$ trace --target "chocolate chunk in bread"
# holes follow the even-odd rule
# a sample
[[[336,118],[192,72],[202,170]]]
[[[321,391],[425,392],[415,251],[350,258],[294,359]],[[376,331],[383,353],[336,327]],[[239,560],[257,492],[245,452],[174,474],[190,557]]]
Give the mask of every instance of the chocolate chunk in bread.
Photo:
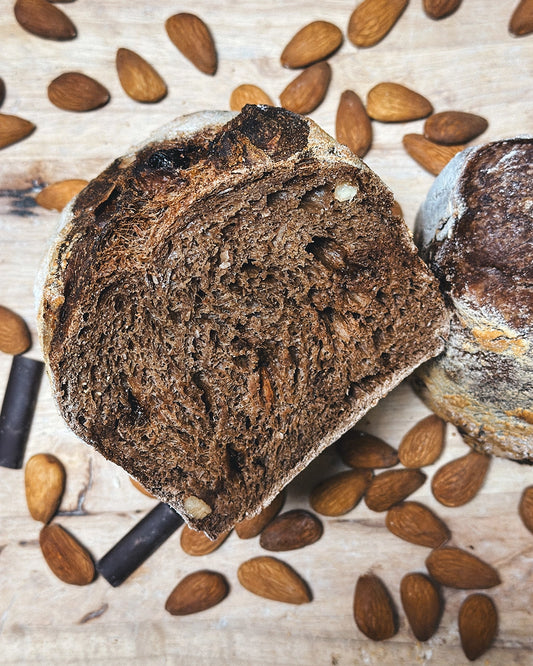
[[[40,313],[42,348],[60,410],[74,432],[128,472],[157,497],[175,507],[191,525],[214,537],[262,508],[323,449],[338,438],[421,362],[441,351],[448,324],[437,282],[420,258],[403,221],[392,214],[393,195],[368,167],[309,120],[279,108],[248,106],[238,115],[222,112],[192,114],[166,127],[154,138],[113,163],[81,192],[64,216],[63,226],[48,255]]]

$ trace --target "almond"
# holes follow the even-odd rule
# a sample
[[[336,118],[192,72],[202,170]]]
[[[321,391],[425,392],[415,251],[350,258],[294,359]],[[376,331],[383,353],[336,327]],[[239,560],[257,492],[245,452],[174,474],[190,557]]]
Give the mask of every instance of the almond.
[[[408,134],[403,137],[403,145],[408,154],[425,169],[435,176],[439,174],[449,161],[458,153],[464,149],[464,145],[450,146],[443,145],[430,141],[420,134]]]
[[[488,128],[488,123],[486,119],[478,115],[470,113],[458,111],[444,111],[432,115],[425,121],[424,128],[424,136],[428,139],[437,143],[448,145],[467,143],[481,134]]]
[[[315,516],[309,512],[301,509],[295,509],[279,515],[262,531],[260,538],[260,544],[262,548],[272,551],[284,551],[298,549],[316,542],[322,536],[323,528],[321,521]]]
[[[207,75],[215,75],[217,68],[217,54],[213,38],[207,26],[202,19],[192,13],[177,13],[166,20],[165,27],[170,39],[183,55],[198,69]]]
[[[377,121],[388,122],[404,122],[424,118],[434,111],[431,103],[422,95],[401,84],[390,82],[384,82],[376,85],[368,92],[366,109],[369,116]]]
[[[48,96],[50,101],[60,109],[79,112],[93,110],[104,105],[109,101],[110,95],[106,88],[94,79],[80,72],[65,72],[53,80],[48,87]]]
[[[336,138],[340,143],[346,145],[355,154],[360,157],[364,157],[370,148],[373,134],[371,122],[363,103],[358,95],[351,90],[347,90],[342,93],[337,110],[336,119]]]
[[[392,214],[397,217],[399,217],[402,219],[404,218],[403,213],[403,211],[400,204],[395,200],[393,203],[392,210]]]
[[[448,16],[455,12],[459,7],[462,0],[423,0],[423,7],[426,14],[433,19],[440,19]]]
[[[325,96],[331,79],[331,66],[326,62],[319,62],[307,68],[292,81],[289,83],[280,95],[280,102],[282,107],[293,112],[303,114],[310,113],[321,103]]]
[[[452,507],[462,506],[473,499],[481,487],[486,476],[491,461],[491,457],[476,451],[472,451],[467,454],[451,461],[440,468],[434,475],[431,484],[433,495],[441,504]]]
[[[469,596],[464,600],[459,610],[458,625],[462,648],[466,656],[470,661],[474,661],[484,654],[490,647],[496,635],[498,627],[498,619],[496,607],[492,599],[483,593],[477,593]]]
[[[78,179],[69,179],[56,182],[49,185],[39,192],[35,198],[38,205],[50,210],[56,210],[61,211],[71,200],[75,196],[88,184],[88,180]]]
[[[356,468],[367,468],[371,469],[392,467],[398,463],[398,457],[397,450],[381,439],[373,435],[352,428],[337,441],[337,449],[342,460],[346,465]]]
[[[203,532],[192,529],[188,525],[184,525],[180,537],[180,544],[183,551],[192,556],[202,556],[210,553],[217,549],[226,539],[229,535],[229,531],[212,540],[208,537]]]
[[[129,97],[136,101],[144,103],[154,103],[160,101],[167,93],[167,88],[165,83],[154,67],[143,58],[135,52],[126,48],[118,48],[116,55],[116,67],[121,86]]]
[[[366,574],[359,577],[356,584],[353,608],[355,621],[360,631],[372,640],[377,641],[385,640],[395,635],[397,631],[397,619],[395,609],[389,593],[381,579],[373,574]]]
[[[395,535],[411,543],[432,548],[438,548],[450,539],[451,534],[446,524],[427,507],[417,502],[410,501],[398,504],[389,510],[386,517],[386,527]]]
[[[20,354],[28,350],[31,344],[31,337],[27,326],[23,318],[12,310],[0,305],[0,351],[8,354],[15,355]]]
[[[521,36],[529,34],[533,32],[533,0],[521,0],[515,8],[512,14],[509,25],[509,31],[516,36]]]
[[[35,126],[32,122],[14,115],[4,114],[0,114],[0,148],[4,148],[25,138],[31,134],[35,130]]]
[[[57,40],[69,40],[75,38],[77,34],[75,26],[62,10],[57,7],[46,0],[17,0],[14,7],[14,11],[16,19],[20,26],[34,35],[48,39]]]
[[[66,475],[64,467],[60,460],[52,454],[40,453],[32,456],[27,462],[25,468],[25,490],[27,505],[30,513],[33,518],[46,524],[50,521],[57,511],[65,488]]]
[[[274,106],[273,102],[271,99],[262,89],[255,85],[251,84],[241,84],[232,91],[230,98],[230,109],[234,111],[240,111],[246,104],[263,105]]]
[[[374,477],[370,483],[365,495],[365,502],[369,509],[379,512],[386,511],[396,504],[403,500],[422,486],[426,479],[426,475],[419,470],[411,469],[402,469],[398,470],[388,470]]]
[[[268,556],[259,556],[243,562],[239,567],[237,573],[238,579],[242,586],[252,593],[265,598],[286,603],[297,604],[307,603],[311,601],[311,594],[307,584],[290,566],[278,559]]]
[[[441,595],[435,583],[425,575],[420,573],[410,573],[403,577],[400,586],[401,601],[408,621],[414,635],[421,643],[430,639],[435,633],[438,627],[443,610],[443,604]]]
[[[348,26],[348,38],[355,46],[362,47],[370,47],[382,40],[394,25],[400,17],[408,3],[408,0],[363,0],[355,9],[351,15]]]
[[[338,473],[324,480],[314,487],[310,496],[310,503],[313,509],[320,514],[327,516],[340,516],[352,510],[362,498],[372,477],[372,471],[363,469],[354,469]]]
[[[205,570],[200,570],[184,577],[173,589],[166,601],[165,608],[170,614],[180,616],[200,612],[210,608],[218,604],[227,596],[229,589],[228,583],[223,575],[217,572]]]
[[[86,549],[71,535],[58,524],[52,524],[43,526],[40,533],[39,542],[45,560],[52,571],[59,579],[66,583],[76,585],[86,585],[92,582],[95,576],[95,566],[92,558]]]
[[[523,522],[527,529],[533,533],[533,485],[525,488],[522,494],[519,505],[519,514]]]
[[[282,66],[289,68],[302,68],[325,59],[335,52],[342,45],[343,37],[341,30],[335,25],[326,21],[319,20],[310,23],[302,28],[296,33],[285,47],[283,51],[280,59]]]
[[[146,496],[150,497],[151,498],[155,498],[155,496],[149,491],[138,481],[132,477],[130,477],[130,481],[133,486],[140,492]]]
[[[243,539],[253,538],[262,532],[263,529],[271,522],[281,509],[285,500],[285,492],[283,491],[278,494],[274,500],[257,515],[242,521],[235,526],[235,530],[238,536]]]
[[[493,567],[474,555],[464,550],[455,547],[445,546],[432,551],[426,559],[426,566],[430,575],[438,582],[448,587],[460,589],[481,589],[488,588],[498,585],[501,581],[497,572]]]
[[[405,467],[412,468],[424,467],[433,463],[438,459],[442,452],[444,447],[445,427],[445,422],[433,413],[418,422],[406,433],[401,442],[398,451],[399,460]]]

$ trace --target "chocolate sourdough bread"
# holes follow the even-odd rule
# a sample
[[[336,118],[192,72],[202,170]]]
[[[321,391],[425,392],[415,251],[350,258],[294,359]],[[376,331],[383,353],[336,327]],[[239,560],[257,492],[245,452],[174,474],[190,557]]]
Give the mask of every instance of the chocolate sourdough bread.
[[[60,410],[74,432],[128,472],[155,495],[181,512],[188,523],[213,538],[261,509],[322,450],[338,438],[415,367],[441,350],[448,323],[436,281],[419,257],[406,226],[391,211],[394,198],[379,178],[346,148],[336,143],[310,120],[278,108],[247,106],[239,115],[223,112],[192,114],[164,128],[148,142],[113,163],[81,192],[64,214],[63,225],[49,253],[43,275],[40,327],[42,348]]]

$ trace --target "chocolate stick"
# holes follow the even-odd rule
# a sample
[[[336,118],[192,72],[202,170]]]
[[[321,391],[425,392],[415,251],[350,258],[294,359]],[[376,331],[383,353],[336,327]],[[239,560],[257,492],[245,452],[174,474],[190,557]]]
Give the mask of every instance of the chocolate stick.
[[[102,557],[96,565],[97,571],[114,587],[119,586],[127,578],[174,533],[183,522],[183,518],[168,505],[162,502],[157,505],[141,520],[113,547]]]
[[[9,468],[21,468],[26,444],[30,430],[44,366],[43,362],[16,354],[13,358],[0,416],[0,465]]]

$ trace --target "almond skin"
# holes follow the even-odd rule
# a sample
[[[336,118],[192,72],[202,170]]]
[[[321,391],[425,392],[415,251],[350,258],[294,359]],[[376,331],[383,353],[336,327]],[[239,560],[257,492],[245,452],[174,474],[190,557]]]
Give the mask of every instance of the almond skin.
[[[227,596],[229,589],[228,583],[223,575],[217,572],[205,570],[201,570],[185,576],[172,591],[166,601],[165,608],[171,615],[181,616],[204,611],[218,604]]]
[[[398,450],[399,461],[406,467],[411,468],[420,468],[434,463],[439,457],[443,451],[445,438],[445,422],[434,414],[430,414],[415,424],[403,437]]]
[[[42,553],[48,565],[54,574],[63,582],[74,585],[88,585],[95,579],[95,566],[92,558],[86,549],[71,535],[58,524],[45,525],[41,530],[39,540]]]
[[[363,0],[355,9],[351,15],[348,26],[348,38],[356,47],[370,47],[382,40],[395,24],[403,12],[408,3],[408,0]]]
[[[274,518],[282,508],[285,501],[285,492],[283,491],[278,494],[274,500],[257,515],[242,521],[235,526],[235,531],[241,539],[247,539],[252,538],[260,534],[263,530]]]
[[[422,95],[401,84],[390,82],[383,82],[375,86],[368,92],[366,109],[369,116],[377,121],[386,122],[404,122],[424,118],[434,111],[431,103]]]
[[[379,512],[386,511],[396,504],[403,500],[422,486],[426,479],[426,475],[419,470],[411,469],[401,469],[397,470],[388,470],[374,477],[370,483],[365,495],[365,503],[369,509]]]
[[[433,19],[440,19],[448,16],[455,12],[459,7],[462,1],[463,0],[423,0],[423,7],[426,14]]]
[[[35,126],[32,122],[14,115],[4,114],[0,114],[0,149],[6,147],[23,139],[30,135],[35,130]]]
[[[154,67],[134,51],[124,48],[118,48],[116,55],[116,67],[120,82],[122,87],[128,96],[136,101],[144,103],[156,103],[165,97],[167,93],[167,88],[165,83]]]
[[[449,146],[443,145],[430,141],[420,134],[408,134],[403,137],[403,145],[408,154],[425,169],[433,175],[438,175],[450,160],[458,153],[464,149],[465,145]]]
[[[239,567],[237,573],[239,581],[244,588],[256,595],[272,600],[293,604],[301,604],[311,602],[311,593],[306,583],[290,566],[278,559],[268,556],[260,556],[243,562]]]
[[[38,205],[47,209],[61,211],[71,200],[75,196],[88,184],[88,180],[78,179],[68,179],[53,183],[47,186],[36,195],[35,199]]]
[[[398,629],[395,609],[389,593],[381,579],[373,574],[366,574],[359,577],[356,584],[353,607],[354,618],[359,630],[369,638],[375,641],[385,640],[395,635]]]
[[[192,529],[188,525],[184,525],[181,532],[180,539],[180,544],[183,551],[192,556],[202,556],[210,553],[217,549],[226,539],[231,532],[227,532],[212,540],[202,532]]]
[[[211,34],[205,22],[194,14],[183,12],[169,17],[165,23],[166,32],[173,43],[184,56],[200,71],[211,76],[216,73],[218,62],[215,44]]]
[[[14,11],[16,19],[20,26],[34,35],[48,39],[61,41],[70,40],[76,37],[77,33],[75,26],[62,10],[57,7],[46,0],[17,0],[14,7]]]
[[[343,435],[337,442],[336,446],[341,459],[346,465],[356,468],[386,468],[391,467],[397,464],[399,460],[397,450],[381,439],[373,435],[354,429],[352,429]]]
[[[519,505],[519,514],[524,524],[529,531],[533,533],[533,485],[532,485],[525,488],[522,494]]]
[[[325,21],[320,20],[312,22],[305,26],[296,33],[283,50],[280,60],[283,67],[292,68],[301,68],[306,67],[314,63],[325,59],[335,52],[342,45],[343,37],[341,30],[335,24]]]
[[[23,318],[12,310],[0,305],[0,351],[8,354],[15,355],[20,354],[28,350],[31,345],[31,337],[27,326]]]
[[[336,119],[336,137],[338,141],[349,148],[353,153],[361,158],[365,156],[371,146],[373,135],[371,121],[367,113],[364,105],[359,96],[351,90],[347,90],[342,93],[337,110]]]
[[[472,451],[465,455],[451,461],[443,466],[434,474],[431,485],[434,497],[443,505],[453,507],[461,506],[472,500],[477,494],[483,483],[490,465],[491,457],[476,451]]]
[[[66,473],[63,465],[57,457],[51,454],[41,453],[32,456],[27,462],[25,468],[25,491],[27,504],[30,514],[34,519],[47,524],[56,513],[61,501],[65,487]]]
[[[353,469],[336,474],[324,480],[314,487],[310,496],[311,507],[318,513],[327,516],[339,516],[347,513],[355,507],[363,496],[372,478],[372,471],[365,469]]]
[[[533,32],[533,0],[521,0],[515,8],[512,14],[509,25],[509,32],[516,36],[523,36]]]
[[[300,509],[295,509],[279,515],[265,527],[260,536],[260,544],[262,548],[271,551],[284,551],[298,549],[309,545],[319,540],[323,532],[323,527],[321,521],[310,512]]]
[[[94,79],[80,72],[65,72],[53,80],[48,87],[48,96],[50,101],[56,106],[64,110],[79,112],[83,112],[93,110],[104,105],[109,101],[110,95],[106,88]]]
[[[485,594],[477,593],[469,596],[464,600],[459,610],[458,625],[462,648],[465,655],[470,661],[474,661],[484,654],[490,647],[497,633],[498,627],[498,617],[496,607],[492,599]]]
[[[398,504],[389,510],[386,517],[386,527],[395,535],[411,543],[432,548],[438,548],[448,541],[451,535],[450,531],[444,522],[439,518],[428,508],[422,504],[410,501]]]
[[[230,109],[234,111],[240,111],[246,104],[263,105],[274,106],[273,102],[271,99],[262,89],[255,85],[251,84],[241,84],[232,91],[230,98]]]
[[[280,95],[280,100],[281,106],[290,111],[301,114],[306,114],[311,112],[318,107],[325,97],[331,78],[331,66],[326,62],[319,62],[307,68],[292,81],[289,83]]]
[[[493,567],[474,555],[464,550],[454,547],[446,546],[432,551],[426,559],[426,566],[430,575],[438,582],[448,587],[459,589],[484,589],[498,585],[502,582],[497,572]]]
[[[403,577],[400,586],[400,594],[403,607],[413,634],[421,643],[430,639],[437,630],[443,610],[443,604],[441,595],[435,583],[426,575],[419,573],[410,573]]]
[[[425,121],[424,128],[424,136],[428,139],[437,143],[448,145],[453,145],[467,143],[481,134],[488,128],[488,123],[486,119],[478,115],[459,111],[444,111],[432,115]]]

